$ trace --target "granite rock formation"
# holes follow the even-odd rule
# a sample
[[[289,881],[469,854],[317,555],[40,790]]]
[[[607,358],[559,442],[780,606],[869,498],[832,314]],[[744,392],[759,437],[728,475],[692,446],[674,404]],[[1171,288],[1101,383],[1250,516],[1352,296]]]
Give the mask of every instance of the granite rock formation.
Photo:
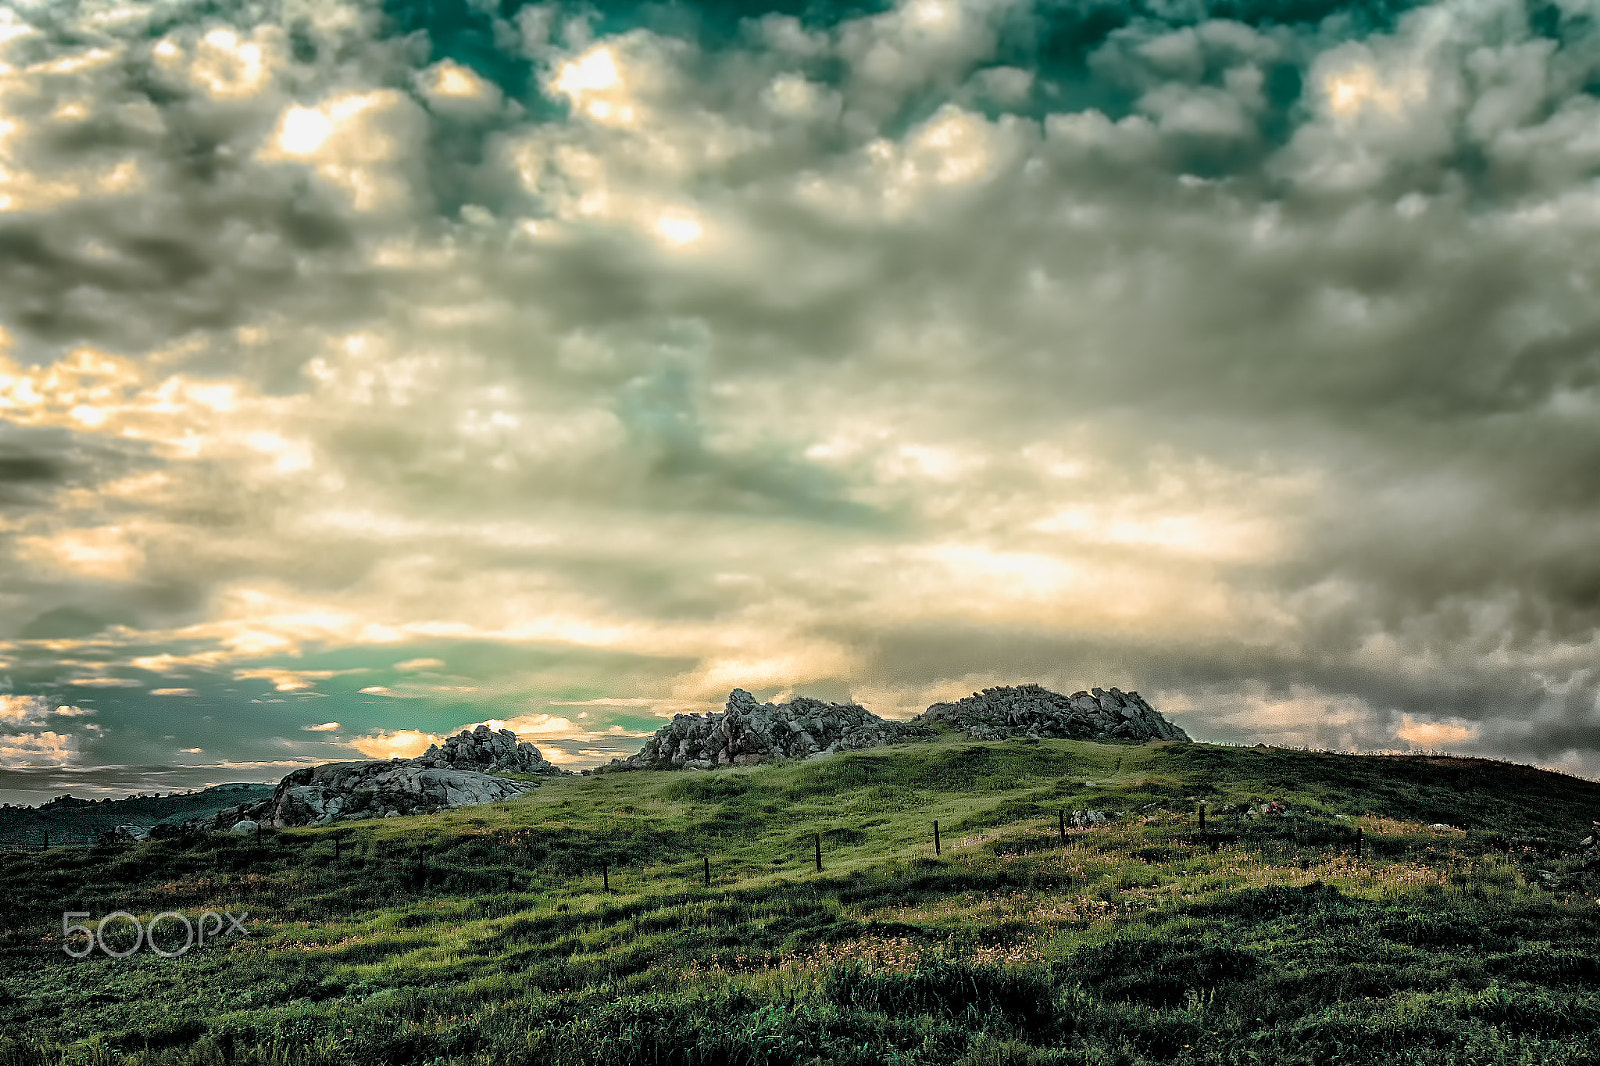
[[[1039,739],[1061,738],[1086,740],[1113,739],[1145,742],[1158,740],[1187,742],[1191,740],[1183,730],[1169,723],[1135,692],[1096,688],[1067,697],[1033,684],[989,688],[953,703],[936,703],[912,721],[922,723],[945,722],[977,740],[1000,740],[1016,737]]]
[[[501,801],[538,788],[538,782],[509,779],[496,774],[562,775],[570,773],[545,760],[537,748],[506,729],[492,732],[486,724],[450,737],[416,758],[322,764],[297,770],[284,777],[270,799],[240,805],[185,824],[185,830],[226,831],[247,820],[277,827],[329,824],[336,821],[422,813]]]
[[[1003,740],[1011,737],[1133,741],[1189,741],[1183,730],[1170,724],[1135,692],[1095,689],[1068,697],[1032,684],[991,688],[956,702],[935,704],[909,722],[885,720],[855,704],[838,704],[800,697],[783,704],[761,703],[743,689],[734,689],[721,714],[680,714],[653,735],[636,754],[601,767],[597,772],[637,769],[703,769],[781,759],[809,757],[888,744],[935,739],[953,730],[979,740]]]
[[[799,696],[782,704],[760,703],[744,689],[734,689],[721,714],[680,714],[646,741],[641,751],[625,759],[615,759],[601,770],[710,768],[780,759],[803,758],[936,736],[931,728],[886,720],[855,704],[837,704]]]
[[[415,760],[397,759],[384,762],[360,762],[325,764],[294,771],[280,782],[264,824],[283,827],[330,823],[339,820],[407,815],[496,802],[537,789],[537,783],[510,779],[476,771],[432,767]]]
[[[449,769],[493,773],[507,772],[529,774],[554,775],[566,772],[543,758],[539,749],[530,742],[518,740],[515,734],[507,728],[492,732],[487,725],[480,724],[472,731],[465,731],[445,739],[443,746],[433,744],[423,755],[407,761],[412,765],[437,769]]]

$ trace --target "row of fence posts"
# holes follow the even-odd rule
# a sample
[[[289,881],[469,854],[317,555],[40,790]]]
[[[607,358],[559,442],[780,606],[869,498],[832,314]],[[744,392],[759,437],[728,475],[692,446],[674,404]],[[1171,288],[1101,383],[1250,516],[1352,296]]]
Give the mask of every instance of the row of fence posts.
[[[1197,807],[1199,830],[1203,844],[1208,845],[1211,852],[1215,853],[1220,845],[1220,839],[1207,833],[1205,805]],[[1058,833],[1061,845],[1066,846],[1069,842],[1064,808],[1058,811]],[[815,833],[814,838],[814,848],[815,868],[817,872],[823,872],[821,833]],[[935,856],[939,857],[942,853],[941,831],[939,822],[935,819],[932,824]],[[1358,860],[1363,857],[1364,831],[1358,827],[1355,833],[1355,849]],[[710,856],[703,856],[704,872],[704,883],[708,888],[711,883]],[[603,891],[609,892],[609,864],[602,864]],[[511,876],[508,872],[508,890]]]
[[[1210,850],[1215,854],[1220,842],[1206,834],[1206,809],[1203,804],[1197,807],[1199,829],[1202,841],[1209,844]],[[815,867],[818,873],[823,871],[821,841],[821,834],[814,834]],[[1058,811],[1058,831],[1061,844],[1065,846],[1068,842],[1064,808]],[[939,821],[933,820],[933,836],[936,858],[942,854]],[[1356,855],[1359,860],[1363,853],[1363,830],[1358,827],[1355,834]],[[703,856],[704,870],[704,884],[709,887],[711,881],[709,856]],[[604,891],[609,892],[609,863],[601,865]],[[333,838],[336,861],[341,857],[342,838],[336,834]],[[513,887],[514,873],[507,871],[507,891]],[[254,831],[255,842],[260,843],[261,827],[258,821]],[[47,831],[44,835],[43,849],[49,849],[49,837]]]
[[[703,882],[706,887],[711,886],[711,867],[709,855],[702,855],[703,873]],[[609,893],[609,863],[602,863],[602,877],[603,891]],[[820,833],[816,841],[817,869],[821,871]],[[514,872],[508,871],[508,890],[510,889]]]
[[[1202,843],[1208,845],[1211,852],[1216,853],[1220,844],[1219,839],[1207,833],[1206,816],[1206,807],[1200,804],[1197,809],[1199,830]],[[1058,812],[1058,833],[1061,845],[1065,846],[1069,843],[1066,824],[1065,810],[1061,808]],[[940,856],[942,852],[940,826],[938,820],[932,822],[935,857]],[[1363,858],[1364,830],[1357,826],[1355,833],[1355,848],[1357,859]],[[821,871],[820,833],[817,837],[817,870]]]

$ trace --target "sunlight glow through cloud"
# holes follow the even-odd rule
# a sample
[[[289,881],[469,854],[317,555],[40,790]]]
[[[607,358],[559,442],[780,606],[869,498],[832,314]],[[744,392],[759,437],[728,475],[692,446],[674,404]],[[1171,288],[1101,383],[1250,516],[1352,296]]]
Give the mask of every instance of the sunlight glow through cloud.
[[[700,222],[692,218],[679,215],[664,215],[656,220],[655,229],[658,234],[670,243],[677,245],[687,245],[697,241],[703,236],[703,228]]]
[[[284,113],[276,138],[277,147],[285,155],[303,157],[315,155],[329,139],[335,128],[334,118],[321,110],[294,105]]]

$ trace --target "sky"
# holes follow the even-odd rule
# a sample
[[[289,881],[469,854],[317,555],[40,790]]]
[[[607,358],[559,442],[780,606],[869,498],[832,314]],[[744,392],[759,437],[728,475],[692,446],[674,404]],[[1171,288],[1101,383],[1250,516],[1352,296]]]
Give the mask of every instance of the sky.
[[[853,5],[522,4],[509,0],[297,0],[132,2],[0,1],[0,799],[117,795],[276,778],[309,762],[408,755],[479,721],[511,727],[569,769],[628,753],[673,713],[718,710],[730,689],[855,701],[891,718],[994,684],[1133,688],[1198,740],[1349,750],[1454,751],[1600,775],[1600,3],[1595,0],[1334,3],[1329,0],[921,0]]]

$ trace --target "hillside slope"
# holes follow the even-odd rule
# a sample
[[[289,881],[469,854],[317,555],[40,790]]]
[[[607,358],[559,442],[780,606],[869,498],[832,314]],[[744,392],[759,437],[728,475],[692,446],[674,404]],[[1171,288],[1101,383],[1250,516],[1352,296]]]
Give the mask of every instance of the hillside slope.
[[[536,1063],[1243,1063],[1489,1062],[1600,1062],[1600,878],[1581,841],[1600,806],[1600,784],[1510,765],[1173,744],[1130,747],[1061,740],[984,743],[948,740],[710,772],[641,772],[561,779],[510,803],[372,823],[0,857],[3,922],[0,1063],[93,1062]],[[249,910],[251,931],[169,960],[149,953],[69,961],[62,951],[59,911],[200,912]],[[1061,828],[1076,810],[1102,816],[1089,828]]]
[[[54,845],[92,843],[100,832],[126,824],[148,827],[210,815],[232,806],[272,797],[274,784],[235,783],[219,785],[193,792],[92,801],[69,797],[32,807],[0,808],[0,846],[39,847],[47,839]]]

